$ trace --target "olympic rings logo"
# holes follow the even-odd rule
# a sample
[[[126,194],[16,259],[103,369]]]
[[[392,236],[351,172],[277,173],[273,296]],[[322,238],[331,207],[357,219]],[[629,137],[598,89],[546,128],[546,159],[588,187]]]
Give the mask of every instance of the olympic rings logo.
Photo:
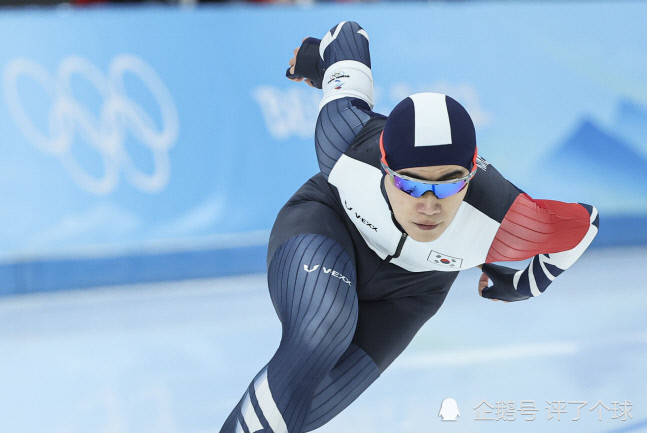
[[[162,191],[168,183],[170,175],[170,158],[168,152],[178,137],[179,123],[176,107],[168,90],[161,79],[149,65],[134,55],[122,54],[115,57],[110,64],[106,75],[95,65],[83,57],[74,56],[65,58],[60,64],[55,78],[41,65],[29,59],[21,58],[13,59],[4,70],[3,87],[9,111],[16,124],[30,143],[42,152],[57,157],[64,168],[78,185],[89,192],[98,195],[110,194],[117,187],[121,171],[135,188],[148,193]],[[43,127],[38,128],[26,109],[18,81],[29,79],[29,85],[39,85],[51,102]],[[152,117],[135,101],[128,96],[124,84],[124,76],[134,76],[148,91],[157,105],[161,126],[157,126]],[[82,78],[96,90],[103,100],[97,116],[74,97],[72,77]],[[87,143],[101,158],[102,174],[91,173],[81,165],[72,148],[75,140]],[[128,133],[151,154],[153,163],[152,173],[147,173],[138,168],[126,149]]]

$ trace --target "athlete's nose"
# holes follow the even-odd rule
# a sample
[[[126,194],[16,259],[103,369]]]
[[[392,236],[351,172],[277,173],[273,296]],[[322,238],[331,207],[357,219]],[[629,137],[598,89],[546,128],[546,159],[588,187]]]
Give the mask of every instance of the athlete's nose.
[[[417,199],[417,208],[418,212],[428,215],[435,215],[440,213],[441,209],[440,201],[430,190]]]

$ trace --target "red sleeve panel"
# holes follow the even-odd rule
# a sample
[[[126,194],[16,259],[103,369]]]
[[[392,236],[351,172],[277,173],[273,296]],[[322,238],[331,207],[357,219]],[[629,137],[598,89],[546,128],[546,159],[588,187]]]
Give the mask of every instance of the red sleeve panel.
[[[523,193],[519,194],[505,215],[490,248],[486,259],[486,263],[501,261],[515,261],[528,259],[538,254],[549,254],[569,250],[575,247],[584,237],[590,227],[590,216],[586,208],[576,203],[566,203],[549,200],[535,200]]]

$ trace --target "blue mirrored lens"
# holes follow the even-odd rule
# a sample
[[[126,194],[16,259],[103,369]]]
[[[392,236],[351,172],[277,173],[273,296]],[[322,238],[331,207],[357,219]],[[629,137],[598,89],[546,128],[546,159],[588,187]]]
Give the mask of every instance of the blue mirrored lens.
[[[440,199],[448,197],[457,193],[463,189],[467,182],[465,181],[454,183],[428,184],[401,178],[396,175],[393,176],[394,184],[398,189],[412,196],[417,198],[429,191],[433,192],[436,197]]]

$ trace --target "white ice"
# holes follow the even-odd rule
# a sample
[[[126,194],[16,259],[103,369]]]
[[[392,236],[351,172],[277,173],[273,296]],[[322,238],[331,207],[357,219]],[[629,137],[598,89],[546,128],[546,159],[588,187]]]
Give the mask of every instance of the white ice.
[[[523,302],[505,304],[477,297],[478,271],[461,273],[439,313],[425,325],[404,354],[349,408],[319,431],[328,433],[525,432],[647,432],[647,248],[592,249],[540,297]],[[264,274],[219,279],[118,287],[0,298],[0,433],[216,433],[258,370],[268,361],[280,340],[280,327],[269,298]],[[457,421],[442,421],[438,415],[443,398],[455,398],[461,414]],[[521,411],[522,407],[534,407],[538,412]]]

